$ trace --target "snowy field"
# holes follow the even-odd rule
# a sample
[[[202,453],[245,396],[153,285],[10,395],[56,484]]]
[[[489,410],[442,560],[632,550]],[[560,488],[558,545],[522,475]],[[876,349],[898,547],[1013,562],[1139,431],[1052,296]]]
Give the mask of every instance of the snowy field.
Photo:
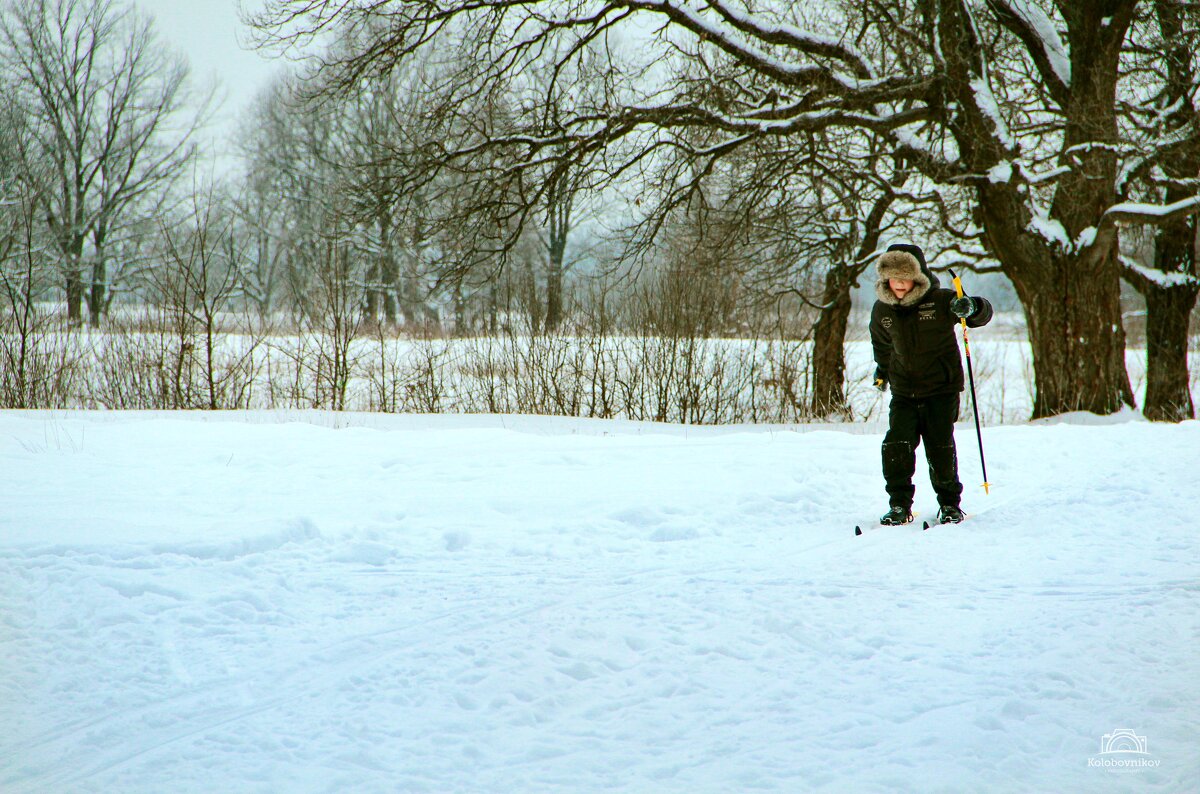
[[[1104,420],[1086,416],[984,429],[992,495],[982,493],[973,426],[957,430],[969,522],[956,527],[878,529],[856,538],[852,527],[884,512],[877,425],[701,428],[532,417],[272,413],[202,414],[0,412],[0,790],[7,792],[725,792],[1196,791],[1200,786],[1200,497],[1200,422],[1153,426],[1131,413]],[[916,508],[930,518],[936,504],[921,473]]]

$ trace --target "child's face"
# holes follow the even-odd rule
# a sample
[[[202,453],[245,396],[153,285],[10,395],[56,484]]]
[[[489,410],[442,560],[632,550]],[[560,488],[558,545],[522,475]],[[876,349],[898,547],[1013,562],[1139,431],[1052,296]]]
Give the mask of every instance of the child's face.
[[[889,286],[898,299],[903,299],[908,292],[913,288],[914,280],[891,278],[889,281]]]

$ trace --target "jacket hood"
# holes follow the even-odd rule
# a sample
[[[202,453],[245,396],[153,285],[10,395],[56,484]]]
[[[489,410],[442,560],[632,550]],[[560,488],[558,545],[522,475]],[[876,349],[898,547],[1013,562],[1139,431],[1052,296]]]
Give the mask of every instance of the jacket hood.
[[[931,290],[940,286],[938,279],[929,270],[923,252],[918,246],[910,244],[893,244],[877,260],[876,296],[882,302],[896,306],[912,306],[919,302]],[[897,298],[890,288],[888,281],[893,278],[909,280],[914,281],[914,287],[902,300]]]

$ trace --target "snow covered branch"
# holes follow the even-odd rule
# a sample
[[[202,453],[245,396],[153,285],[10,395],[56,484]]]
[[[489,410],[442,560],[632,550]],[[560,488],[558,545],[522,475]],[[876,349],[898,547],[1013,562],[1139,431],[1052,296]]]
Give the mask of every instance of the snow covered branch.
[[[1153,287],[1159,289],[1169,289],[1181,287],[1191,287],[1200,286],[1200,277],[1185,272],[1168,272],[1149,267],[1127,256],[1121,255],[1120,260],[1126,278],[1135,284],[1140,282],[1143,287]]]
[[[1160,205],[1132,202],[1124,202],[1113,206],[1106,210],[1103,217],[1103,224],[1164,226],[1183,218],[1200,212],[1200,195],[1165,205]]]
[[[1062,108],[1068,106],[1071,82],[1071,67],[1069,55],[1051,19],[1042,9],[1027,0],[987,0],[998,21],[1019,38],[1032,58],[1052,97]]]
[[[942,3],[938,19],[934,55],[944,63],[946,82],[952,102],[944,108],[948,115],[948,129],[953,133],[959,148],[963,165],[970,171],[985,172],[1001,161],[1010,159],[1018,153],[1019,147],[1002,112],[992,87],[991,66],[971,4],[962,0],[948,0]]]
[[[931,78],[923,74],[908,74],[877,78],[865,57],[855,49],[828,36],[787,25],[766,25],[718,0],[709,0],[707,5],[716,15],[705,13],[677,0],[619,0],[609,5],[649,12],[660,15],[726,53],[745,66],[786,86],[811,88],[820,94],[842,97],[858,105],[918,98]],[[798,63],[776,56],[768,47],[780,47],[814,58],[844,64],[844,70],[820,63]]]
[[[1116,186],[1118,191],[1123,192],[1132,181],[1145,178],[1156,168],[1169,160],[1200,146],[1200,115],[1194,114],[1187,123],[1175,129],[1164,132],[1156,138],[1149,138],[1140,145],[1146,154],[1127,159],[1119,172]]]
[[[719,0],[709,0],[709,6],[736,29],[766,43],[781,45],[819,57],[832,58],[846,63],[857,76],[864,79],[872,79],[875,75],[866,57],[856,49],[840,41],[789,25],[765,26],[755,19],[731,8]]]

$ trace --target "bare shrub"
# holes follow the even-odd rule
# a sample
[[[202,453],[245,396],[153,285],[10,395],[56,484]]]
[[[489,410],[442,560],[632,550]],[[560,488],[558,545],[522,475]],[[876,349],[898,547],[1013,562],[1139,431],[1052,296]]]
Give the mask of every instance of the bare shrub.
[[[79,403],[86,357],[86,349],[83,335],[77,326],[45,312],[30,307],[28,311],[0,311],[0,408],[36,409],[73,407]]]
[[[351,403],[351,384],[359,375],[371,373],[363,367],[365,352],[355,341],[363,327],[362,307],[359,300],[363,292],[354,277],[360,264],[353,259],[345,247],[326,240],[318,254],[319,263],[311,283],[292,282],[294,297],[300,312],[298,326],[294,335],[272,337],[262,366],[267,403],[273,407],[347,410]],[[368,395],[363,401],[369,404],[373,398]]]
[[[159,240],[163,261],[147,275],[147,289],[154,303],[134,318],[109,320],[108,333],[97,346],[96,360],[98,371],[91,397],[94,403],[114,408],[211,409],[249,408],[261,361],[259,350],[264,332],[248,314],[233,314],[228,311],[241,293],[238,274],[238,255],[229,223],[217,223],[212,197],[195,197],[192,215],[179,227],[160,226]]]
[[[426,336],[415,341],[411,347],[406,367],[399,371],[398,392],[401,397],[400,406],[402,410],[424,413],[438,413],[444,411],[449,364],[450,346],[447,341]]]
[[[103,334],[96,334],[86,391],[90,404],[115,409],[230,409],[249,408],[255,406],[254,395],[265,360],[262,349],[263,332],[229,333],[214,329],[211,334],[187,332],[187,324],[179,325],[177,316],[165,310],[150,308],[133,318],[109,320]]]

